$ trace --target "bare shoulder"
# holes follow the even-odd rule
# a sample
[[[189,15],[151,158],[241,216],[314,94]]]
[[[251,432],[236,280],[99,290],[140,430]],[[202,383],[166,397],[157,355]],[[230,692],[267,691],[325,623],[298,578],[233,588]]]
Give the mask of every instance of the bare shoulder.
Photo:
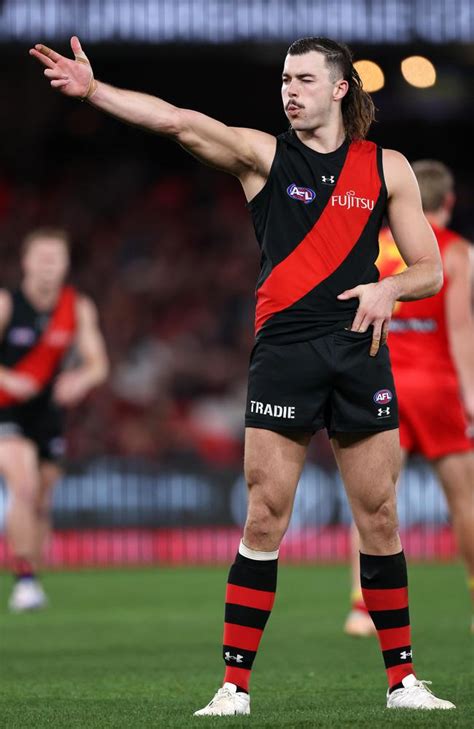
[[[242,140],[252,151],[252,157],[256,160],[259,171],[269,173],[276,151],[277,140],[275,136],[259,130],[248,128],[233,127],[236,133],[240,136]]]
[[[77,317],[80,322],[85,323],[95,322],[97,315],[97,308],[95,304],[91,298],[83,294],[78,294],[76,302],[76,313]]]
[[[444,265],[447,274],[451,277],[455,276],[457,274],[463,276],[467,274],[469,277],[470,253],[472,246],[466,239],[461,236],[459,236],[448,246],[443,255]]]
[[[383,148],[382,152],[383,156],[384,167],[387,166],[392,169],[411,169],[411,168],[407,159],[402,153],[396,150]]]
[[[396,150],[390,149],[383,149],[383,162],[384,174],[389,194],[402,185],[407,184],[417,184],[413,171],[407,159],[403,154]]]

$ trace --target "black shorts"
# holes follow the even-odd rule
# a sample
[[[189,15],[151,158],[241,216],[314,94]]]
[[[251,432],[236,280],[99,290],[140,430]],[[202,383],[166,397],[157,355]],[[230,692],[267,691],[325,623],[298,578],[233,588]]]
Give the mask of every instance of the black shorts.
[[[249,427],[263,428],[277,431],[294,430],[314,432],[326,427],[330,437],[337,433],[370,433],[398,428],[398,407],[387,344],[382,346],[375,358],[369,356],[372,333],[372,327],[366,333],[359,333],[342,329],[310,341],[290,344],[271,344],[264,341],[257,342],[251,354],[245,424]]]
[[[65,450],[65,440],[63,434],[63,413],[56,405],[49,400],[47,402],[35,400],[10,407],[0,408],[0,438],[16,435],[30,440],[36,445],[40,460],[59,462],[63,458]]]

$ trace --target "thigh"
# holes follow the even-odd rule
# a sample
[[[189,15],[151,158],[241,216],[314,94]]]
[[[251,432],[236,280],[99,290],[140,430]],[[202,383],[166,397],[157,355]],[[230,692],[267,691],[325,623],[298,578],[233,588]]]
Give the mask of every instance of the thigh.
[[[372,328],[362,333],[343,330],[336,332],[334,336],[334,355],[337,365],[337,373],[331,398],[331,413],[328,428],[330,437],[338,433],[375,433],[398,428],[398,407],[388,348],[384,344],[374,358],[369,355],[372,335]]]
[[[439,478],[447,497],[450,506],[456,503],[461,503],[472,515],[474,511],[474,451],[455,453],[433,461],[432,464]]]
[[[304,463],[308,445],[310,441],[311,435],[307,433],[292,433],[276,432],[262,429],[247,427],[245,439],[245,454],[244,461],[245,475],[249,488],[249,508],[260,502],[266,503],[275,513],[281,514],[291,512],[294,496]]]
[[[324,426],[324,410],[329,396],[331,372],[330,367],[331,358],[327,338],[323,337],[319,340],[281,345],[269,344],[265,341],[257,343],[251,355],[245,423],[248,427],[279,431],[307,432],[312,433]]]
[[[8,488],[13,491],[27,491],[32,494],[37,493],[39,487],[38,466],[38,456],[36,447],[30,440],[24,437],[16,435],[11,435],[0,438],[0,473],[3,477]]]
[[[395,490],[401,467],[402,459],[402,454],[399,443],[398,430],[389,430],[368,435],[362,437],[350,434],[340,434],[332,438],[331,442],[344,485],[355,517],[361,512],[376,511],[380,505],[389,501],[395,501]]]

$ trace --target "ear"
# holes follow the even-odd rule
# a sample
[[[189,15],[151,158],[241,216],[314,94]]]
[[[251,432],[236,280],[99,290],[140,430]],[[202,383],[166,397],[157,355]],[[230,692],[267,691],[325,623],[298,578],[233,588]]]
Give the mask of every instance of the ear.
[[[451,213],[456,201],[456,197],[454,192],[450,191],[451,192],[446,193],[444,201],[444,206],[447,210],[450,214]]]
[[[342,79],[338,81],[334,84],[333,99],[335,100],[341,100],[347,93],[349,89],[349,84],[347,80]]]

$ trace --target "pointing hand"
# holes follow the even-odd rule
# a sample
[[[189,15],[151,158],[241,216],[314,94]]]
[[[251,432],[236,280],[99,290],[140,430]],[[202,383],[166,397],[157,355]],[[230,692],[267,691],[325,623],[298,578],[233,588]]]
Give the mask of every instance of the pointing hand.
[[[66,96],[77,97],[83,100],[91,97],[97,86],[90,63],[82,48],[78,38],[73,36],[70,42],[74,56],[74,60],[65,57],[44,45],[38,44],[28,52],[35,57],[45,68],[44,74],[50,81],[51,87],[57,89]]]

